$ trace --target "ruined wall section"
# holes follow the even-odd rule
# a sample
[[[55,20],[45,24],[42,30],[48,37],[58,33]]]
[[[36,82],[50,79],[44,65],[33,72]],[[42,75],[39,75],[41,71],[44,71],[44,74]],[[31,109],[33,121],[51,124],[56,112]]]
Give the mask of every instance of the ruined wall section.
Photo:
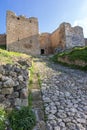
[[[66,43],[66,48],[71,48],[77,46],[85,46],[85,42],[83,33],[83,29],[82,28],[78,26],[72,27],[71,26],[69,23],[65,23],[65,29]]]
[[[39,41],[38,26],[38,22],[37,18],[31,17],[32,18],[27,18],[23,16],[16,16],[13,12],[9,11],[7,13],[7,49],[13,51],[24,52],[28,54],[36,55],[40,54],[40,46]]]
[[[72,48],[76,46],[85,46],[85,42],[83,33],[83,29],[82,28],[78,26],[74,27],[71,27],[71,24],[67,23],[66,24],[65,22],[61,24],[58,29],[57,29],[51,34],[51,38],[52,44],[53,52],[55,52],[62,49],[67,49]]]
[[[42,35],[41,33],[39,37],[40,45],[40,49],[43,49],[44,50],[44,54],[52,54],[52,49],[51,38],[51,34],[49,33],[42,33]]]
[[[0,45],[6,45],[6,34],[0,34]]]
[[[85,46],[87,46],[87,38],[85,38]]]
[[[58,48],[64,49],[65,47],[65,28],[64,24],[61,24],[58,29],[57,29],[51,34],[51,38],[52,44],[53,52],[57,51]]]

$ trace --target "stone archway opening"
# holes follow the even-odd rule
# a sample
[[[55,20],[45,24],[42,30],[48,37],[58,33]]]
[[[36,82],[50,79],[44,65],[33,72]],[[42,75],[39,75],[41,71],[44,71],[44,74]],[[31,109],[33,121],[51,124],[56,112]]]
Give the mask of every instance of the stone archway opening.
[[[42,56],[45,52],[45,50],[43,49],[41,49],[41,54]]]

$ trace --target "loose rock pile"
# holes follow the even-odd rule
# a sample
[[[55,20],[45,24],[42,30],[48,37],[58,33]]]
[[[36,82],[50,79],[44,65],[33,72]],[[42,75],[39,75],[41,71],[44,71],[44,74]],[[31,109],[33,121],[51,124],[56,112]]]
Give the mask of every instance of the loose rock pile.
[[[1,65],[0,68],[0,106],[2,106],[6,109],[8,109],[20,106],[28,106],[28,87],[27,89],[29,78],[29,74],[28,70],[23,68],[24,67],[19,67],[21,66],[14,64],[16,65],[5,64],[7,65]]]

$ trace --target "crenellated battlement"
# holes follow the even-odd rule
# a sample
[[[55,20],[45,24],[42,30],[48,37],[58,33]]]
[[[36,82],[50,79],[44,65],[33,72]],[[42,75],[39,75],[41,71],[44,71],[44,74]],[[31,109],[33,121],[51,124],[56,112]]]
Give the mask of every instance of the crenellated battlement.
[[[34,22],[35,23],[36,22],[37,24],[38,20],[36,17],[31,17],[27,18],[25,15],[21,15],[17,16],[14,12],[10,11],[7,11],[7,15],[8,19],[9,17],[13,19],[14,18],[18,20],[25,20],[31,23]]]

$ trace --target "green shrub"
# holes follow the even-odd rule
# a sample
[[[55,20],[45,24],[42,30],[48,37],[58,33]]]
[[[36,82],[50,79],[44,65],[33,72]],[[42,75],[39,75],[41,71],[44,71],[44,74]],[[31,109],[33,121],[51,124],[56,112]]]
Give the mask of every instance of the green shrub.
[[[32,129],[36,123],[36,120],[34,112],[28,107],[23,107],[19,110],[14,110],[10,113],[8,117],[9,117],[10,124],[12,129],[15,130],[32,130]]]
[[[6,115],[5,111],[1,108],[0,109],[0,130],[5,130],[5,123]]]

